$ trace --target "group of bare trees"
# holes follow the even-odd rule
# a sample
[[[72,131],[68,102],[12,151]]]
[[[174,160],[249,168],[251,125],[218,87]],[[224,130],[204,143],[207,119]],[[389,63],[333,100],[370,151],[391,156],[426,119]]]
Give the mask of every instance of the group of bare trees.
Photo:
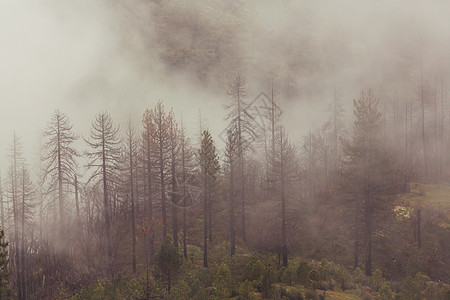
[[[131,234],[131,264],[133,273],[137,271],[137,238],[139,228],[150,228],[148,242],[145,247],[151,265],[154,254],[155,235],[159,239],[158,223],[161,216],[162,238],[166,238],[169,226],[167,221],[171,216],[173,241],[178,247],[178,209],[183,208],[183,246],[187,257],[186,225],[186,209],[192,202],[188,204],[186,183],[194,168],[192,150],[189,141],[177,124],[173,111],[166,113],[160,101],[153,109],[145,111],[142,121],[143,125],[142,138],[137,135],[131,120],[126,129],[125,139],[121,137],[119,126],[115,125],[110,115],[105,112],[97,114],[92,124],[89,137],[83,139],[86,146],[82,154],[76,149],[75,144],[80,142],[67,116],[56,110],[44,133],[45,142],[41,152],[42,170],[37,174],[44,174],[36,180],[37,184],[32,183],[25,160],[22,155],[20,139],[14,134],[10,152],[10,165],[7,181],[2,184],[2,224],[11,240],[12,257],[11,261],[15,278],[14,283],[20,299],[25,299],[31,284],[25,272],[31,268],[26,262],[27,257],[40,255],[45,252],[50,256],[83,255],[90,268],[96,268],[112,276],[117,269],[117,248],[121,238],[116,235],[122,231],[121,226],[128,222]],[[85,168],[79,168],[80,161],[86,161]],[[94,251],[92,246],[96,243],[100,247]],[[45,276],[39,279],[45,285]],[[94,258],[96,250],[101,256]],[[155,215],[155,209],[160,210],[160,214]]]
[[[28,235],[31,229],[33,213],[33,209],[35,205],[34,196],[35,189],[31,181],[29,171],[22,154],[22,145],[18,136],[14,132],[12,143],[9,150],[10,160],[10,166],[8,170],[7,182],[5,184],[5,189],[7,200],[6,205],[2,205],[3,224],[8,224],[12,230],[11,240],[13,260],[11,262],[15,271],[14,275],[14,279],[17,289],[17,294],[19,299],[26,299],[26,281],[29,276],[26,258],[26,252],[29,245]]]
[[[30,282],[34,280],[25,273],[32,268],[25,263],[28,256],[34,260],[42,253],[54,265],[46,269],[50,272],[62,265],[70,264],[66,256],[76,256],[87,265],[88,270],[112,277],[123,265],[122,241],[130,239],[129,262],[132,272],[137,272],[139,265],[152,266],[156,245],[170,235],[176,248],[180,246],[180,232],[184,256],[188,257],[187,244],[196,240],[188,241],[188,227],[197,211],[202,211],[204,266],[208,267],[207,244],[213,242],[215,224],[221,223],[220,218],[216,219],[217,211],[224,208],[227,212],[231,255],[235,255],[237,231],[243,244],[247,243],[247,210],[248,200],[254,201],[257,182],[255,165],[250,158],[256,152],[254,148],[263,133],[254,123],[254,119],[248,111],[246,80],[239,74],[230,84],[228,94],[231,100],[227,106],[229,126],[224,168],[221,167],[214,140],[208,130],[202,131],[198,150],[194,150],[182,127],[178,126],[173,109],[166,113],[163,102],[158,102],[153,109],[146,109],[142,117],[142,132],[138,135],[130,117],[123,138],[120,129],[107,112],[98,113],[92,122],[89,136],[81,138],[74,131],[68,116],[56,110],[44,132],[39,175],[34,185],[26,168],[18,137],[14,135],[11,151],[11,164],[5,188],[6,201],[2,201],[2,224],[11,238],[12,260],[16,286],[20,299],[26,299],[26,290],[35,293],[46,284],[45,273],[34,279],[42,282],[42,286]],[[294,151],[282,126],[276,124],[273,104],[272,111],[268,117],[271,121],[271,143],[264,146],[270,149],[264,181],[274,188],[272,194],[280,193],[281,220],[283,263],[287,265],[286,207],[289,183],[295,166]],[[145,262],[140,260],[139,249],[145,251]],[[64,275],[60,274],[58,280],[65,281]],[[84,151],[77,150],[84,143]]]
[[[390,135],[397,135],[400,122],[393,120],[392,131],[385,128],[390,123],[389,115],[381,111],[378,97],[371,91],[363,91],[354,104],[354,123],[350,135],[346,133],[342,106],[336,91],[329,107],[329,118],[323,126],[306,134],[301,148],[294,145],[280,119],[280,112],[275,100],[274,84],[263,116],[264,124],[258,124],[249,102],[245,76],[237,75],[229,84],[224,152],[220,157],[213,137],[207,129],[202,131],[196,148],[186,135],[183,125],[179,125],[173,109],[167,112],[162,101],[143,112],[141,126],[130,119],[122,137],[120,128],[107,112],[98,113],[92,122],[89,136],[81,138],[75,133],[68,117],[56,110],[44,132],[39,175],[34,184],[23,155],[19,138],[14,134],[10,149],[10,164],[7,176],[0,185],[1,223],[11,242],[11,266],[19,299],[26,299],[28,294],[48,293],[49,277],[65,285],[71,280],[70,273],[99,275],[111,277],[119,271],[130,270],[134,273],[152,267],[157,246],[169,236],[175,247],[183,248],[184,258],[188,258],[188,243],[203,248],[203,265],[208,268],[208,252],[216,234],[226,236],[230,255],[234,257],[238,245],[265,248],[278,252],[281,264],[287,267],[289,254],[302,238],[306,240],[306,230],[313,232],[309,252],[313,257],[331,244],[336,260],[340,236],[354,239],[353,255],[355,268],[360,266],[360,256],[364,257],[366,274],[372,273],[373,236],[377,229],[377,220],[392,209],[393,198],[413,177],[411,169],[403,166],[416,164],[411,146],[414,140],[410,110],[405,110],[405,152],[400,154]],[[272,230],[264,235],[262,243],[253,235],[261,218]],[[202,239],[193,233],[200,225],[203,229]],[[429,155],[424,154],[423,165],[427,165]],[[425,111],[422,106],[422,126]],[[76,264],[86,266],[82,271]]]
[[[231,100],[226,107],[229,111],[227,117],[229,124],[227,132],[224,162],[224,173],[226,178],[228,192],[226,193],[229,203],[229,213],[230,255],[235,255],[236,239],[236,203],[240,206],[239,210],[241,219],[240,228],[243,244],[247,241],[246,224],[246,212],[247,198],[251,198],[246,193],[251,193],[251,185],[255,190],[255,185],[251,183],[251,180],[260,182],[260,188],[265,191],[262,201],[273,200],[279,208],[280,221],[277,225],[280,229],[281,240],[277,249],[283,258],[283,265],[287,265],[288,261],[287,230],[287,218],[288,200],[294,200],[293,183],[299,181],[299,161],[296,156],[295,150],[289,139],[287,132],[279,120],[280,111],[275,103],[273,81],[272,82],[272,91],[266,111],[262,116],[266,122],[263,127],[255,122],[255,117],[252,112],[253,108],[249,105],[245,78],[239,73],[230,84],[228,94]],[[258,154],[262,156],[262,162],[255,162],[261,167],[252,166],[250,157]],[[258,168],[262,170],[257,181],[254,170]],[[264,154],[255,149],[263,143]],[[256,198],[253,190],[253,198]]]

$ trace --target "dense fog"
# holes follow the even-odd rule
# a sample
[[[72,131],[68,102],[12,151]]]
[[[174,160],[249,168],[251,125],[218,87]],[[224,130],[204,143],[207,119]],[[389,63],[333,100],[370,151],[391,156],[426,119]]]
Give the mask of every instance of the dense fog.
[[[0,174],[1,226],[5,233],[0,239],[0,299],[95,299],[100,295],[109,299],[223,299],[235,297],[242,299],[302,299],[303,295],[324,299],[328,290],[365,299],[412,299],[416,296],[441,300],[449,296],[450,198],[450,25],[448,1],[416,1],[174,0],[125,0],[20,2],[7,0],[0,3]]]
[[[94,2],[50,1],[43,3],[24,3],[9,1],[2,3],[1,17],[4,24],[0,30],[4,41],[0,51],[0,58],[2,66],[0,96],[3,105],[0,130],[1,140],[8,140],[15,129],[28,148],[37,148],[39,132],[56,108],[70,114],[77,132],[87,134],[91,120],[98,111],[107,110],[119,121],[126,120],[129,113],[137,115],[160,99],[184,114],[186,126],[196,130],[199,109],[216,137],[224,126],[222,106],[226,101],[227,83],[234,72],[245,72],[251,86],[250,99],[261,91],[270,92],[270,80],[274,78],[279,102],[283,103],[283,120],[297,139],[323,122],[325,109],[336,91],[349,113],[352,103],[361,88],[372,88],[389,97],[413,97],[418,89],[410,87],[418,80],[422,65],[425,82],[434,82],[436,76],[445,75],[450,53],[449,28],[446,16],[450,4],[445,1],[376,1],[307,2],[303,1],[195,1],[98,1]],[[179,62],[166,54],[174,49],[199,49],[199,57]],[[170,17],[163,20],[162,13],[168,13]],[[35,158],[33,153],[27,153],[30,160]],[[2,165],[8,164],[3,153]],[[188,25],[196,21],[195,29]]]

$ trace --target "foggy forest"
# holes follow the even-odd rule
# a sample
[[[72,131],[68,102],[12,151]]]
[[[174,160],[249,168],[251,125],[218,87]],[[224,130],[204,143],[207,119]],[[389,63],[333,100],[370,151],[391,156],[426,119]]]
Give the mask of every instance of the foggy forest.
[[[178,0],[16,1],[8,0],[0,2],[0,105],[0,299],[241,299],[407,299],[450,299],[450,1],[287,0]]]

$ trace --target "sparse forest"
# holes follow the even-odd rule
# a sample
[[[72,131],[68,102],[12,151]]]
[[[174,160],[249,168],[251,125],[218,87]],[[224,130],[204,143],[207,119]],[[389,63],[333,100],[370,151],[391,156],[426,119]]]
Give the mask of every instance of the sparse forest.
[[[258,127],[254,113],[247,105],[244,76],[238,75],[230,84],[225,150],[219,153],[214,139],[207,129],[189,138],[176,118],[174,109],[168,110],[162,101],[143,112],[141,125],[135,127],[130,120],[122,130],[107,112],[97,114],[83,148],[77,149],[72,144],[80,137],[74,131],[68,116],[56,110],[43,134],[41,175],[33,182],[23,154],[20,137],[14,134],[10,144],[10,165],[6,178],[2,183],[2,224],[9,242],[9,260],[3,260],[3,290],[18,299],[98,299],[148,299],[156,297],[175,299],[236,298],[280,298],[323,297],[336,291],[357,297],[446,299],[449,294],[449,207],[445,197],[450,188],[446,183],[448,159],[439,149],[444,140],[435,141],[435,155],[417,156],[426,160],[409,159],[423,152],[423,148],[414,149],[408,142],[420,139],[422,132],[407,132],[407,120],[403,134],[404,147],[398,147],[398,132],[389,127],[389,116],[380,111],[380,98],[371,90],[363,90],[354,101],[354,124],[344,132],[338,122],[339,103],[333,104],[332,121],[306,136],[300,148],[295,145],[279,117],[279,106],[272,102],[267,110],[265,127]]]
[[[7,164],[0,166],[0,299],[253,299],[450,299],[450,96],[450,72],[413,53],[399,61],[391,57],[394,71],[380,82],[372,85],[367,78],[351,90],[334,82],[325,86],[325,104],[316,112],[295,110],[295,121],[285,118],[285,110],[292,109],[292,102],[303,101],[322,88],[295,80],[299,75],[316,79],[314,68],[327,68],[331,73],[343,67],[342,60],[350,60],[352,48],[339,38],[329,39],[323,53],[324,61],[312,54],[319,47],[312,32],[280,44],[277,55],[263,62],[265,42],[278,40],[275,33],[263,38],[246,25],[250,14],[245,3],[235,0],[206,2],[150,1],[154,44],[142,42],[150,55],[156,55],[165,68],[164,79],[185,72],[198,83],[186,100],[196,97],[195,88],[213,89],[222,108],[220,115],[213,115],[206,108],[196,120],[183,120],[183,108],[168,104],[167,98],[147,97],[144,110],[115,119],[106,105],[91,119],[82,122],[90,125],[86,132],[73,125],[71,111],[55,110],[38,135],[40,145],[33,145],[11,128],[9,140],[1,140],[7,152]],[[135,15],[136,36],[146,35],[145,13],[139,14]],[[314,112],[320,122],[304,127],[301,119]],[[28,160],[25,144],[38,154],[38,162]],[[219,134],[209,127],[219,119],[226,125]],[[119,1],[119,10],[128,10],[130,5]],[[283,57],[284,69],[277,65],[277,56]],[[121,102],[125,108],[132,100],[125,99]],[[188,123],[195,123],[194,130],[186,128]]]

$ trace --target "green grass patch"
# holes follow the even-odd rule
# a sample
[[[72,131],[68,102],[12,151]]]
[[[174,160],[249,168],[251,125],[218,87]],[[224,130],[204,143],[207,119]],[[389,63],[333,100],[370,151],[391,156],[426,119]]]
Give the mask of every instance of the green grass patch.
[[[450,228],[450,184],[444,184],[439,185],[433,184],[410,183],[410,191],[411,192],[399,195],[399,200],[397,201],[397,205],[394,210],[399,218],[405,218],[407,219],[413,217],[414,209],[419,208],[430,209],[440,213],[441,226],[448,229]]]
[[[410,183],[410,192],[405,194],[401,195],[401,200],[405,202],[405,204],[408,203],[412,206],[418,205],[431,206],[435,208],[441,209],[445,211],[446,213],[450,213],[450,185],[446,184],[438,185],[432,184]]]
[[[350,291],[341,292],[337,291],[327,291],[326,294],[326,299],[329,300],[356,300],[361,298],[355,294],[358,292],[356,290],[352,290]]]

